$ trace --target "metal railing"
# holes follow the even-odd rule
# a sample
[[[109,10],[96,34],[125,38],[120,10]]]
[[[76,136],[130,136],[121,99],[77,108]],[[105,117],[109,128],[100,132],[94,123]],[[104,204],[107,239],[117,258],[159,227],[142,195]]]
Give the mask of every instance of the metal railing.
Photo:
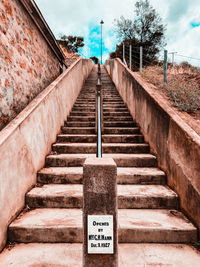
[[[98,75],[96,89],[96,125],[97,143],[97,152],[96,156],[99,158],[103,157],[102,156],[102,141],[103,123],[103,116],[102,99],[102,90],[101,75],[101,71],[100,64],[98,64]]]

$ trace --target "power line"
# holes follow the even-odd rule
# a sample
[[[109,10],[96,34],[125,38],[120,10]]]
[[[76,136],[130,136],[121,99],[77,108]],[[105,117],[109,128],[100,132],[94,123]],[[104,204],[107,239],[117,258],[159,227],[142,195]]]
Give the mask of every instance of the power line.
[[[182,55],[178,54],[175,55],[181,57],[182,57],[195,60],[199,60],[200,62],[200,59],[199,58],[195,58]]]

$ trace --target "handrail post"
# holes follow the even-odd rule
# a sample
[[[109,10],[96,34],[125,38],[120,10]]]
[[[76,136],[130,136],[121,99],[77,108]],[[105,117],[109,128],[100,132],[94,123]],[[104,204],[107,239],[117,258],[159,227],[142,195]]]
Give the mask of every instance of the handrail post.
[[[102,107],[102,92],[101,87],[102,89],[101,78],[101,73],[100,64],[98,64],[98,76],[96,88],[96,127],[97,141],[97,154],[96,156],[100,158],[102,157],[102,142],[101,138],[102,130],[102,114],[103,116]]]

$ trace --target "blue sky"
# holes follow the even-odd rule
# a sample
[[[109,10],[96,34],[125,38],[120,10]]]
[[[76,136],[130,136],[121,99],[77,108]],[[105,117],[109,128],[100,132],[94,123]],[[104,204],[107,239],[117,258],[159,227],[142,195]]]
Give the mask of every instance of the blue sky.
[[[102,18],[105,23],[103,26],[103,58],[104,60],[108,58],[110,52],[114,51],[117,43],[120,42],[115,38],[113,21],[122,15],[126,18],[134,18],[134,7],[136,0],[63,0],[35,0],[43,15],[50,27],[56,37],[59,37],[60,34],[84,36],[85,46],[83,49],[82,54],[86,57],[95,56],[100,57],[100,22]],[[200,0],[150,0],[150,2],[162,18],[164,23],[167,24],[167,31],[166,38],[167,44],[166,48],[169,52],[176,51],[179,55],[183,55],[191,57],[200,58],[199,39],[200,41],[200,17],[199,13],[200,7]],[[176,53],[175,60],[178,62],[183,61],[184,57],[178,56]],[[200,61],[194,60],[190,60],[192,64],[200,65]]]

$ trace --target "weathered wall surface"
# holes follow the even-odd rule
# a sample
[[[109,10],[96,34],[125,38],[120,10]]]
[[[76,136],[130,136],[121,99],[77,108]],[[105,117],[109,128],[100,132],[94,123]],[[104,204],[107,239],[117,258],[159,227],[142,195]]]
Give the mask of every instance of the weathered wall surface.
[[[161,95],[158,91],[144,81],[139,74],[131,72],[128,68],[125,67],[119,59],[107,61],[105,66],[108,71],[125,103],[126,103],[133,117],[140,126],[146,141],[150,144],[152,152],[157,155],[159,166],[166,172],[168,179],[168,185],[176,191],[180,198],[181,207],[200,229],[200,136],[193,130],[179,117],[175,111]]]
[[[0,132],[0,251],[6,243],[6,237],[7,227],[11,221],[23,207],[25,194],[36,182],[36,172],[43,167],[46,155],[50,152],[52,143],[56,141],[56,135],[59,131],[61,126],[69,113],[80,91],[84,81],[92,70],[93,64],[91,60],[86,60],[80,59],[61,75],[32,101],[21,113]]]
[[[26,10],[18,0],[2,0],[0,3],[0,130],[6,122],[9,121],[19,113],[25,106],[60,74],[59,62],[55,55],[42,35]]]

